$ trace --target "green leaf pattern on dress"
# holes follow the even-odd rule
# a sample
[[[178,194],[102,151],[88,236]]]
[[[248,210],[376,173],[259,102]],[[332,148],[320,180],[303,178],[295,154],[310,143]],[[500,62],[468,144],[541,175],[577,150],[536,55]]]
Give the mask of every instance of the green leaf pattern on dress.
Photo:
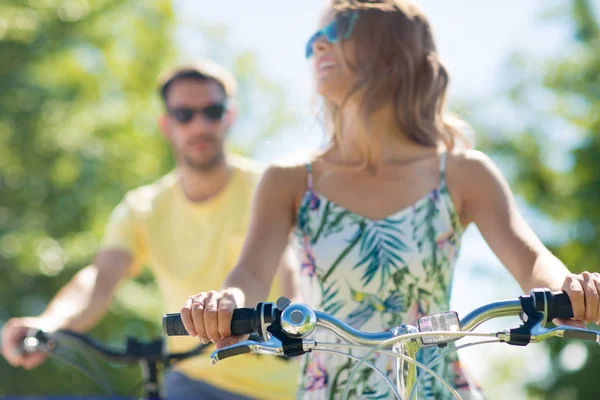
[[[299,210],[295,232],[298,253],[302,259],[302,288],[306,300],[312,307],[335,315],[357,329],[373,332],[389,330],[402,324],[415,325],[420,316],[448,311],[453,266],[460,246],[462,231],[444,180],[443,167],[439,186],[411,206],[381,220],[372,220],[353,213],[318,194],[309,186]],[[310,353],[305,357],[301,388],[297,396],[304,399],[340,399],[353,364],[343,357],[325,354],[315,357]],[[379,399],[395,398],[386,383],[368,367],[361,367],[352,383],[351,398]],[[440,362],[434,369],[457,387],[468,387],[456,357]],[[426,375],[419,387],[419,399],[443,399],[452,397],[439,384]],[[395,359],[377,354],[370,360],[395,380]],[[427,361],[438,355],[440,350],[427,348],[420,351],[418,356],[421,361]],[[317,331],[314,336],[317,341],[333,342],[340,341],[327,332]],[[360,351],[352,350],[353,355],[361,355]]]

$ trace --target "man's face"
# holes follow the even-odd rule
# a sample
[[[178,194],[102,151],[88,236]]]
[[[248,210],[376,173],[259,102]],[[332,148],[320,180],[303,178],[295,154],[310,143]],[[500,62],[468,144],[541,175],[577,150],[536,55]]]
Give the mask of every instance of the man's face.
[[[167,95],[167,105],[168,113],[161,118],[160,124],[165,135],[171,142],[179,162],[191,168],[201,171],[209,171],[219,164],[224,158],[224,140],[233,118],[233,113],[229,110],[223,110],[226,98],[224,92],[218,84],[212,81],[202,81],[195,79],[184,79],[173,82],[170,86]]]

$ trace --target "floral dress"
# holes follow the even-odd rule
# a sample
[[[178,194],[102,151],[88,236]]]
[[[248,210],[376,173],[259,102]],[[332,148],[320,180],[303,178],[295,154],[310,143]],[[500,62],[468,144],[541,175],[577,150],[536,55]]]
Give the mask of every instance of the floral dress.
[[[379,332],[389,330],[402,324],[415,325],[420,316],[448,311],[453,268],[460,246],[462,230],[445,181],[445,152],[440,157],[440,185],[412,205],[383,219],[375,220],[358,215],[328,200],[313,189],[311,165],[307,165],[308,187],[298,212],[294,235],[294,241],[302,263],[302,293],[305,300],[312,308],[332,314],[357,329],[368,332]],[[343,356],[315,352],[305,355],[298,398],[305,399],[341,399],[354,362]],[[376,399],[391,399],[395,397],[387,383],[371,369],[364,366],[354,375],[349,398]],[[450,356],[433,368],[467,398],[477,398],[478,394],[466,378],[456,357]],[[434,379],[428,375],[420,381],[418,399],[444,399],[453,397]],[[379,354],[370,359],[395,382],[395,358]],[[433,358],[441,351],[436,347],[419,350],[418,360],[424,363]],[[334,342],[338,341],[331,333],[317,330],[312,337],[318,342]]]

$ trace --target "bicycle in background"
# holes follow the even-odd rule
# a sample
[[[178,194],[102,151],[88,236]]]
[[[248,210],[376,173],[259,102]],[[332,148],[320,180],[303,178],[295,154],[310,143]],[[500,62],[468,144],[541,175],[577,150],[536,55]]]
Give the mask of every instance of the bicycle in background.
[[[66,357],[59,351],[62,347],[67,348],[66,343],[75,342],[84,351],[91,351],[99,355],[105,360],[123,364],[137,364],[141,367],[142,381],[138,386],[133,387],[132,391],[142,390],[139,399],[160,400],[160,373],[178,362],[203,353],[209,345],[201,345],[187,352],[181,353],[168,353],[165,349],[164,338],[147,341],[141,341],[131,337],[127,338],[125,349],[117,349],[106,346],[83,334],[68,330],[60,330],[53,332],[45,332],[41,330],[32,330],[30,334],[24,338],[20,352],[45,352],[79,370],[102,388],[105,393],[113,398],[117,395],[91,362],[89,368]]]

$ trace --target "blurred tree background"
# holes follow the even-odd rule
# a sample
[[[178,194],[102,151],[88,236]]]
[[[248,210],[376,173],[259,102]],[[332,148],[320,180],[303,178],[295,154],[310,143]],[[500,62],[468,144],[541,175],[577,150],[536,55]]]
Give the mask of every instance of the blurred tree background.
[[[169,171],[174,165],[169,148],[158,132],[156,121],[161,108],[156,82],[161,71],[178,60],[173,35],[177,21],[170,0],[5,0],[0,3],[0,270],[0,325],[13,316],[38,315],[56,292],[80,269],[92,261],[110,212],[128,190],[150,182]],[[120,288],[107,318],[89,333],[100,341],[117,346],[123,346],[128,335],[146,339],[160,335],[160,300],[156,298],[151,276],[144,275]],[[274,134],[294,119],[286,110],[283,91],[261,74],[252,53],[232,55],[230,65],[239,80],[241,113],[252,112],[253,96],[260,93],[262,115],[254,119],[252,140],[244,139],[244,135],[234,135],[233,148],[239,152],[250,152],[258,140]],[[28,372],[10,367],[2,358],[0,364],[0,395],[69,395],[102,393],[97,385],[72,368],[54,359],[33,371]],[[131,395],[140,378],[136,367],[109,367],[90,359],[101,367],[107,379],[120,395]],[[211,42],[223,53],[223,32],[206,30]]]
[[[569,0],[548,5],[548,18],[569,26],[573,36],[567,48],[561,48],[562,57],[549,59],[534,59],[528,54],[515,54],[505,74],[510,107],[516,109],[517,129],[505,129],[486,125],[484,121],[477,122],[485,135],[479,138],[481,148],[493,155],[509,174],[513,190],[537,211],[553,222],[558,230],[546,235],[552,239],[548,244],[556,255],[573,271],[600,271],[600,253],[598,249],[600,222],[600,34],[597,3],[588,0]],[[587,346],[587,359],[581,368],[567,369],[561,359],[572,355],[566,341],[552,340],[546,343],[550,351],[551,369],[548,379],[529,385],[528,391],[532,398],[557,399],[581,399],[590,400],[600,398],[597,379],[600,368],[600,349],[597,344]]]

